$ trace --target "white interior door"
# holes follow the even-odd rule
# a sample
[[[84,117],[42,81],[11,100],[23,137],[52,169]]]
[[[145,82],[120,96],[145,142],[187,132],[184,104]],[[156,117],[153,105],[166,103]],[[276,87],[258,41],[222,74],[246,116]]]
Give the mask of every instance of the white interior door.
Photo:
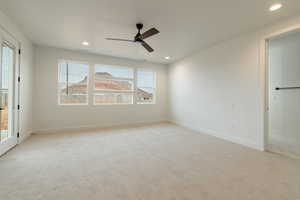
[[[269,41],[269,115],[268,150],[300,158],[300,33],[294,33]]]
[[[18,140],[17,136],[18,132],[18,111],[17,107],[18,103],[18,79],[17,81],[18,73],[18,59],[17,55],[18,45],[16,41],[6,32],[0,29],[0,155],[4,154],[7,151],[16,145]]]

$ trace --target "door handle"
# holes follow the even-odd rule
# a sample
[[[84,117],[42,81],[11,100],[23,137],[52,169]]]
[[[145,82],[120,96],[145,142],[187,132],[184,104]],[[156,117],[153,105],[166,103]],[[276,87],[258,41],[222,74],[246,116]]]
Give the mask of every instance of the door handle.
[[[300,87],[281,87],[283,88],[278,87],[274,89],[277,90],[287,90],[300,89]]]

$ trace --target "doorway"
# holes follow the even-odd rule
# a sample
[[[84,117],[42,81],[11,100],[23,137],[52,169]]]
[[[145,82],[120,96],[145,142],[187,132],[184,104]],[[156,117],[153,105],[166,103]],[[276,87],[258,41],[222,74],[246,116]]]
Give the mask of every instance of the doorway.
[[[0,29],[0,156],[6,152],[17,144],[18,140],[18,77],[18,58],[17,54],[18,48],[18,43],[14,39],[14,38],[4,31]]]
[[[268,129],[267,150],[273,152],[278,153],[292,157],[300,158],[300,31],[294,31],[273,38],[268,41],[268,85],[269,85],[268,98],[269,111],[268,116]]]

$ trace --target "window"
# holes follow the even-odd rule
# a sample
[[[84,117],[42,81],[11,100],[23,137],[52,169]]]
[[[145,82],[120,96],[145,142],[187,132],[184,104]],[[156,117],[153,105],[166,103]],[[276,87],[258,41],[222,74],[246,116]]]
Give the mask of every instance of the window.
[[[155,72],[146,71],[138,70],[137,73],[137,87],[136,96],[137,96],[136,100],[138,104],[151,104],[155,103],[155,91],[156,86],[155,82],[156,82]]]
[[[60,105],[87,105],[88,103],[88,79],[89,65],[87,64],[70,61],[62,61],[60,62],[59,63],[59,90],[58,99]]]
[[[64,60],[59,62],[58,77],[59,82],[58,95],[58,105],[88,105],[88,96],[93,94],[93,99],[94,105],[118,105],[122,104],[126,105],[135,103],[140,104],[155,104],[156,80],[156,73],[149,71],[127,67],[101,64],[96,64],[94,67],[93,88],[90,87],[90,95],[88,86],[89,80],[89,64],[72,61],[68,61]]]
[[[94,79],[94,105],[117,104],[133,104],[134,86],[134,71],[132,68],[116,66],[96,64],[95,66]]]

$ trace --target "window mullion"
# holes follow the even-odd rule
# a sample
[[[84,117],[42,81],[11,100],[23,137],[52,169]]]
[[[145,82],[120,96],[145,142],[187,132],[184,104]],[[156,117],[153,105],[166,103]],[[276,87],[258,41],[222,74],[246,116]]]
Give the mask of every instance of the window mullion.
[[[134,106],[137,102],[137,98],[136,100],[137,96],[137,68],[134,68],[134,81],[133,82],[134,86],[133,101]]]
[[[132,81],[135,79],[133,78],[125,78],[111,77],[107,78],[105,77],[101,77],[98,79],[96,80],[111,80],[122,81],[126,80],[127,81]]]
[[[68,97],[69,94],[69,74],[68,61],[66,64],[66,93]]]
[[[134,93],[134,90],[129,91],[127,90],[94,90],[94,94],[101,93]]]

